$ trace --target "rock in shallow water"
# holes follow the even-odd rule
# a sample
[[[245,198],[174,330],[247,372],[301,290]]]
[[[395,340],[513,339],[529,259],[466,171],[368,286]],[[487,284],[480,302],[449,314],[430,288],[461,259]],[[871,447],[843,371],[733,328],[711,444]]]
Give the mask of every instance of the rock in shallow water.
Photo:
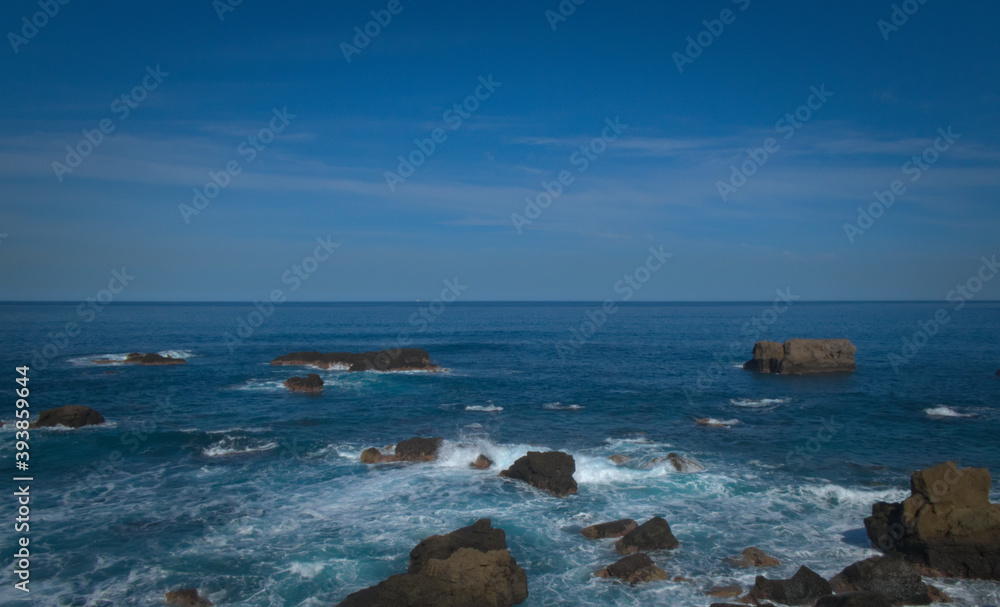
[[[341,367],[352,372],[371,370],[380,371],[402,371],[407,370],[440,371],[441,367],[430,362],[430,357],[426,350],[414,348],[406,349],[386,350],[357,353],[343,353],[297,352],[277,357],[271,361],[271,365],[310,365],[325,369]]]
[[[622,537],[631,531],[637,528],[637,522],[631,519],[623,519],[615,521],[601,523],[589,526],[579,530],[582,535],[590,539],[601,539]]]
[[[68,405],[60,407],[41,411],[37,421],[31,424],[30,428],[52,427],[61,425],[70,428],[78,428],[91,425],[101,425],[106,421],[99,412],[89,407],[77,405]]]
[[[413,438],[402,441],[395,445],[394,455],[386,455],[376,448],[368,448],[363,451],[360,458],[361,463],[369,464],[397,462],[424,462],[436,460],[439,448],[443,442],[443,438]]]
[[[291,391],[314,393],[322,392],[324,388],[324,383],[321,377],[317,374],[309,374],[305,377],[294,377],[290,378],[284,382],[284,386]]]
[[[614,578],[632,584],[654,581],[666,580],[670,577],[660,568],[653,563],[649,556],[643,553],[637,553],[626,557],[593,574],[597,577]]]
[[[856,367],[855,358],[856,347],[847,339],[792,339],[782,343],[759,340],[754,346],[751,360],[743,365],[743,369],[766,373],[785,374],[816,374],[854,371]]]
[[[642,552],[677,548],[681,544],[672,533],[666,520],[660,517],[654,517],[628,533],[615,544],[615,549],[622,554],[630,554],[636,552]]]
[[[816,603],[815,607],[892,607],[893,603],[888,600],[888,598],[881,594],[872,592],[859,591],[821,597]]]
[[[488,469],[494,465],[494,462],[490,458],[483,454],[480,454],[474,462],[470,463],[470,467],[479,470],[484,470]]]
[[[168,592],[165,596],[166,604],[178,607],[212,607],[213,603],[207,599],[201,597],[196,589],[192,588],[182,589]]]
[[[474,524],[445,535],[433,536],[422,541],[411,553],[408,573],[392,576],[379,584],[352,594],[340,603],[339,607],[508,607],[523,602],[528,595],[526,574],[507,550],[504,530],[492,528],[490,519],[481,519]]]
[[[747,568],[763,568],[780,566],[781,562],[763,551],[755,547],[747,547],[739,556],[733,557],[729,557],[725,560],[730,564],[736,567]]]
[[[754,586],[742,601],[757,604],[766,601],[772,601],[786,605],[802,605],[811,604],[821,597],[832,594],[832,589],[828,581],[803,565],[790,579],[770,579],[757,575]]]
[[[948,462],[913,474],[911,478],[911,495],[901,503],[878,502],[873,506],[872,516],[865,519],[865,526],[872,545],[890,555],[898,555],[915,564],[922,574],[1000,580],[1000,504],[989,503],[991,478],[988,470],[983,468],[958,468],[956,462]]]
[[[882,595],[892,603],[898,605],[926,605],[932,602],[929,587],[924,584],[918,571],[911,565],[900,558],[888,557],[874,557],[850,565],[839,574],[830,580],[833,590],[838,593],[855,592],[872,592]]]
[[[575,461],[571,455],[561,452],[541,452],[529,451],[526,455],[516,460],[513,465],[499,474],[502,477],[523,481],[537,488],[548,492],[559,497],[563,497],[577,493],[577,484],[573,476],[575,469]]]

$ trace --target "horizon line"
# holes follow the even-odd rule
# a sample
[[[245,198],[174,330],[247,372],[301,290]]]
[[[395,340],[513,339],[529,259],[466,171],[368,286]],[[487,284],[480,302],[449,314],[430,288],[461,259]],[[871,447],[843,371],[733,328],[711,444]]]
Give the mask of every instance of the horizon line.
[[[528,300],[512,299],[510,300],[465,300],[445,303],[449,306],[475,304],[602,304],[611,300],[617,305],[672,305],[695,304],[769,304],[773,300],[660,300],[620,301],[612,299],[592,300],[587,299],[573,300]],[[260,300],[128,300],[108,302],[102,306],[127,305],[207,304],[252,305]],[[287,301],[274,304],[279,306],[288,305],[329,304],[347,305],[356,304],[400,304],[429,303],[437,300],[401,300],[319,300]],[[794,304],[899,303],[948,303],[947,300],[929,299],[846,299],[844,300],[797,300]],[[54,300],[0,300],[0,305],[23,305],[27,304],[64,305],[80,305],[80,300]],[[968,299],[964,303],[1000,303],[1000,299],[988,299],[980,300]]]

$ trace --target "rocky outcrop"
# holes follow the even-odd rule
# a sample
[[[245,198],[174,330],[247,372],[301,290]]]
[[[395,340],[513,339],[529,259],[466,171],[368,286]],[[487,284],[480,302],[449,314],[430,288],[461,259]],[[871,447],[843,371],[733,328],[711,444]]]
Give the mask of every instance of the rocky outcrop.
[[[891,607],[892,603],[883,595],[878,593],[861,591],[859,592],[851,592],[827,596],[820,598],[816,603],[816,607]]]
[[[672,533],[666,520],[657,516],[639,526],[622,537],[615,545],[615,549],[622,554],[629,554],[637,552],[644,552],[677,548],[681,544]]]
[[[504,530],[492,528],[490,519],[481,519],[474,524],[445,535],[433,536],[424,540],[411,552],[408,573],[392,576],[379,584],[352,594],[340,603],[338,607],[508,607],[524,602],[528,595],[526,574],[507,550]]]
[[[725,586],[715,586],[704,592],[704,595],[716,598],[729,598],[738,597],[742,592],[742,587],[735,585],[729,585]]]
[[[831,585],[822,577],[807,567],[803,566],[790,578],[773,580],[760,576],[756,576],[755,585],[741,601],[755,604],[759,604],[766,601],[772,601],[786,605],[812,605],[818,598],[832,594]]]
[[[580,530],[581,535],[589,539],[620,538],[638,527],[636,521],[629,519],[621,519],[619,520],[597,524],[586,527]]]
[[[856,366],[855,359],[856,348],[848,339],[792,339],[782,343],[759,340],[754,346],[751,360],[742,365],[744,369],[760,372],[791,375],[802,374],[817,374],[855,371]]]
[[[192,588],[169,591],[165,596],[165,600],[168,605],[179,607],[212,607],[213,603],[207,599],[201,597],[196,589]]]
[[[781,562],[776,558],[755,547],[748,547],[738,556],[726,558],[726,561],[733,566],[743,568],[763,568],[780,566]]]
[[[923,582],[920,573],[903,559],[894,557],[874,557],[850,565],[829,581],[835,593],[862,592],[875,593],[884,596],[892,605],[926,605],[933,602],[930,587]]]
[[[273,359],[271,365],[289,365],[298,366],[309,365],[324,369],[338,368],[353,372],[370,370],[381,371],[405,371],[409,370],[440,371],[441,367],[430,362],[430,357],[426,350],[413,348],[409,349],[386,350],[357,353],[340,353],[296,352]]]
[[[28,427],[33,428],[41,428],[59,426],[59,425],[74,429],[86,426],[103,424],[105,420],[99,412],[89,407],[77,405],[68,405],[60,407],[41,411],[37,420]]]
[[[369,464],[399,462],[424,462],[436,460],[438,455],[438,450],[443,442],[443,438],[413,438],[397,443],[394,449],[394,454],[390,455],[384,454],[377,448],[368,448],[363,451],[360,459],[361,463]]]
[[[928,575],[1000,580],[1000,504],[989,503],[991,476],[986,468],[958,468],[956,462],[948,462],[917,472],[911,476],[911,495],[901,503],[878,502],[873,507],[872,516],[865,519],[867,533],[875,547],[890,555],[898,555],[915,564],[923,574]]]
[[[318,393],[323,391],[324,387],[324,383],[321,377],[317,374],[309,374],[305,377],[292,377],[284,382],[284,386],[291,391],[311,393]]]
[[[490,458],[483,454],[480,454],[474,462],[470,463],[470,467],[479,470],[486,470],[492,467],[495,463]]]
[[[577,493],[577,484],[573,476],[575,469],[575,461],[571,455],[561,452],[541,452],[529,451],[526,455],[516,460],[513,465],[499,474],[499,476],[525,482],[537,488],[559,497],[563,497]]]
[[[155,353],[148,353],[144,354],[138,353],[129,353],[123,361],[108,359],[99,359],[92,361],[96,364],[114,364],[118,363],[151,366],[181,365],[186,364],[186,359],[165,356]]]
[[[643,553],[638,553],[625,557],[594,574],[596,577],[613,578],[632,584],[670,579],[667,573],[653,563],[649,556]]]

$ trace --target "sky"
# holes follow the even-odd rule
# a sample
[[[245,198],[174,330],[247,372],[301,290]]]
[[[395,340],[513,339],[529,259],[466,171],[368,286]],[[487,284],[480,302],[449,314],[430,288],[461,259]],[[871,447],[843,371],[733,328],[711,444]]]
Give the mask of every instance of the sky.
[[[464,300],[768,301],[787,288],[804,300],[940,300],[1000,253],[1000,39],[996,35],[1000,5],[985,2],[720,0],[677,3],[597,0],[466,2],[418,0],[320,1],[204,0],[152,3],[68,0],[7,0],[0,8],[0,86],[0,299],[81,301],[113,283],[116,301],[248,301],[265,299],[278,288],[294,301],[405,301],[433,299],[458,280]],[[999,279],[982,287],[979,299],[1000,299]]]

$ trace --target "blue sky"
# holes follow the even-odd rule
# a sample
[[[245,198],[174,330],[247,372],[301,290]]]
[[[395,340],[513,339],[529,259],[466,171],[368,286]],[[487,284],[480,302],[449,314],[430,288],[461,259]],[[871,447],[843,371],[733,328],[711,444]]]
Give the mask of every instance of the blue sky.
[[[722,0],[679,3],[585,1],[558,22],[559,1],[471,3],[423,0],[279,3],[246,0],[224,13],[210,0],[152,3],[70,1],[42,19],[38,1],[10,0],[0,10],[6,44],[0,53],[0,279],[6,300],[82,300],[106,286],[113,270],[124,268],[135,277],[118,300],[263,300],[326,237],[341,246],[315,266],[290,299],[323,301],[432,299],[446,280],[461,279],[466,300],[598,300],[617,297],[613,285],[647,261],[649,247],[662,247],[673,255],[635,294],[635,300],[771,300],[776,289],[789,287],[805,300],[938,299],[978,271],[981,257],[999,254],[1000,130],[1000,42],[995,33],[1000,7],[994,3],[902,2],[892,30],[893,2],[802,3]],[[849,238],[844,228],[898,179],[906,191],[862,233]],[[389,188],[385,174],[436,134],[440,140],[411,176]],[[229,166],[239,170],[197,214],[181,212],[184,205]],[[518,223],[526,207],[563,173],[569,184],[530,224]],[[347,61],[344,46],[388,7],[398,12]],[[71,173],[54,169],[97,128],[110,130]],[[718,187],[746,162],[754,174],[723,198]],[[998,281],[986,285],[979,298],[1000,297]],[[804,116],[788,138],[786,114]],[[935,145],[938,149],[904,171],[904,164]],[[762,163],[759,151],[771,138],[777,147]],[[23,18],[45,24],[25,36]],[[950,126],[954,141],[936,138]],[[689,54],[680,72],[676,53]],[[821,102],[812,89],[830,92]]]

